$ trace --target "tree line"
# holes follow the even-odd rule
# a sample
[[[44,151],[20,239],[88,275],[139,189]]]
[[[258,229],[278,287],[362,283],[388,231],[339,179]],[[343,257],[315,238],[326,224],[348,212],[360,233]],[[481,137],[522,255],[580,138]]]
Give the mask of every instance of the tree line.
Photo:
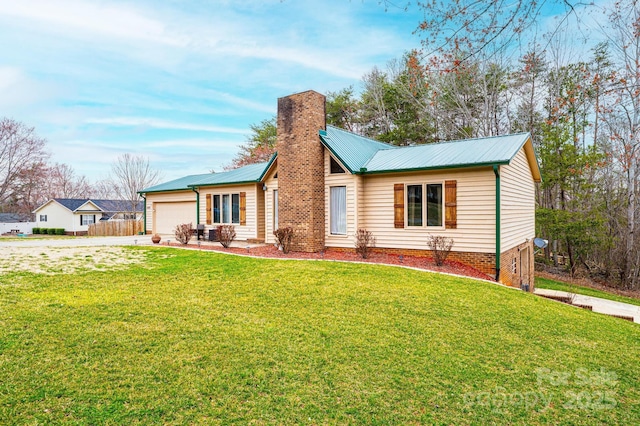
[[[33,210],[48,200],[54,198],[72,198],[117,199],[130,201],[130,211],[134,212],[139,199],[138,190],[156,184],[160,179],[159,173],[151,168],[147,158],[127,153],[121,155],[112,163],[110,175],[91,183],[86,177],[77,174],[69,164],[50,162],[50,153],[47,149],[47,141],[36,134],[35,129],[15,120],[6,117],[0,119],[0,212],[17,213],[30,218]]]
[[[568,48],[557,32],[546,36],[544,45],[531,41],[521,55],[513,55],[514,39],[522,37],[540,11],[534,2],[514,2],[523,8],[507,9],[497,7],[499,2],[450,2],[450,9],[429,10],[431,18],[418,27],[424,33],[425,49],[409,51],[383,69],[374,68],[363,76],[359,90],[349,87],[327,94],[327,123],[387,143],[404,146],[523,132],[530,132],[542,171],[543,181],[537,188],[536,205],[537,235],[551,241],[544,254],[547,262],[557,264],[564,258],[571,275],[581,269],[611,285],[634,289],[640,289],[640,206],[640,6],[636,0],[614,2],[597,12],[603,16],[596,31],[602,41],[582,51],[577,60],[566,60]],[[275,148],[276,126],[275,117],[252,126],[252,132],[229,168],[269,159]],[[446,26],[456,27],[455,36],[443,37]],[[424,3],[423,8],[434,7],[435,3]],[[567,16],[577,12],[569,7]]]

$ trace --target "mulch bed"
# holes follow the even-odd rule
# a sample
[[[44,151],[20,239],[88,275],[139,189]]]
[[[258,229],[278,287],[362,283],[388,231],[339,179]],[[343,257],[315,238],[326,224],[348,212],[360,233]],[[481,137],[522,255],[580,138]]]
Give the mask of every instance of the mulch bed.
[[[364,259],[354,252],[330,249],[322,252],[315,253],[293,252],[285,254],[273,245],[267,245],[249,248],[233,247],[226,249],[221,246],[202,245],[199,249],[259,257],[277,259],[299,259],[344,261],[392,265],[400,265],[429,271],[446,273],[493,281],[492,277],[474,268],[456,261],[447,261],[441,266],[436,266],[432,258],[427,257],[391,254],[376,252],[370,254],[368,258]],[[191,243],[188,248],[196,248],[195,244]],[[180,246],[175,243],[171,246]]]

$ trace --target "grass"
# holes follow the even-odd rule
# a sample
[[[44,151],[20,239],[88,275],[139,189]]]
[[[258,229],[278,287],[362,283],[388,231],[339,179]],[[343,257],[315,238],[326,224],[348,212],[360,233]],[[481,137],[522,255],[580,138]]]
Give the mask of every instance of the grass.
[[[131,248],[148,251],[146,266],[134,265],[125,270],[94,271],[52,276],[18,273],[0,276],[0,417],[4,424],[66,423],[71,424],[397,424],[640,424],[639,358],[640,328],[635,324],[600,315],[488,283],[386,266],[324,262],[253,259],[213,253],[160,248]]]
[[[574,285],[546,278],[536,277],[536,287],[546,289],[564,291],[583,295],[596,297],[630,304],[640,306],[640,299],[625,296],[596,289],[589,287]]]

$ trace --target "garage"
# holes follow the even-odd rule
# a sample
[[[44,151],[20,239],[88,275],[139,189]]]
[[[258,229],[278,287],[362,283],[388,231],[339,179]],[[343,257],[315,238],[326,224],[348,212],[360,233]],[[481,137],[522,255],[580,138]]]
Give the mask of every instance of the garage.
[[[197,222],[196,219],[196,202],[158,202],[154,203],[154,209],[153,232],[161,234],[173,234],[177,225],[185,223],[191,223],[195,227]]]

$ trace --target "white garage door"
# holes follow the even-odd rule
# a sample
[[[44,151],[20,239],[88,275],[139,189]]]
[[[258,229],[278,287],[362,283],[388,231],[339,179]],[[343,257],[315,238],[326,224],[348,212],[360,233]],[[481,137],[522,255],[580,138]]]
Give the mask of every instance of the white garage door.
[[[154,232],[162,234],[174,234],[175,228],[177,225],[185,223],[191,223],[195,229],[196,223],[196,202],[168,202],[166,203],[154,203],[155,211]]]

